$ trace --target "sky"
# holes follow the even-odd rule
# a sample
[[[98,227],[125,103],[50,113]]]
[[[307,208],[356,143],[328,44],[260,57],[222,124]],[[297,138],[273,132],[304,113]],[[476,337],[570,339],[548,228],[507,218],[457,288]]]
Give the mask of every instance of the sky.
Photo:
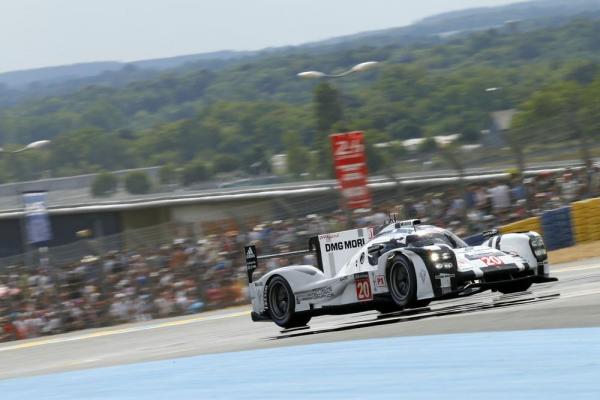
[[[294,45],[359,32],[407,25],[425,17],[442,12],[467,8],[508,4],[518,0],[102,0],[0,0],[0,72],[92,61],[129,61],[224,50],[252,50],[285,45]]]

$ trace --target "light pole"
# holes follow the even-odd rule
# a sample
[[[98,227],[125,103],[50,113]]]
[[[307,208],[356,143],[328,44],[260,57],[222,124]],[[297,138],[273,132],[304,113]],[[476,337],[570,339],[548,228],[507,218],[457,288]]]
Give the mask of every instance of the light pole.
[[[377,61],[369,61],[361,63],[354,66],[348,70],[339,74],[330,74],[318,71],[306,71],[298,73],[297,76],[303,79],[310,79],[333,78],[341,78],[357,72],[364,72],[373,68],[377,66],[380,63]]]
[[[342,78],[355,73],[365,72],[374,68],[381,64],[377,61],[366,61],[355,65],[349,69],[339,74],[332,74],[313,70],[300,72],[296,76],[302,79],[312,79],[316,80],[321,79],[331,79]],[[329,128],[332,126],[325,127],[321,127],[319,123],[319,118],[317,115],[318,131],[324,130]],[[338,111],[339,115],[338,117],[341,121],[343,113],[341,104],[340,102]],[[315,91],[314,101],[318,108],[318,96]]]
[[[50,140],[41,140],[37,141],[34,141],[19,149],[10,151],[0,147],[0,153],[20,153],[25,151],[43,148],[48,146],[51,142]]]
[[[379,61],[367,61],[355,65],[346,71],[339,74],[324,73],[324,72],[312,70],[308,71],[304,71],[297,74],[298,77],[302,79],[333,79],[342,78],[352,74],[357,73],[364,72],[372,69],[379,65]],[[348,220],[346,224],[350,225],[352,217],[352,213],[343,199],[344,208]],[[318,103],[317,99],[317,95],[315,95],[315,103]],[[339,110],[341,111],[341,105]],[[343,116],[343,113],[339,114]]]

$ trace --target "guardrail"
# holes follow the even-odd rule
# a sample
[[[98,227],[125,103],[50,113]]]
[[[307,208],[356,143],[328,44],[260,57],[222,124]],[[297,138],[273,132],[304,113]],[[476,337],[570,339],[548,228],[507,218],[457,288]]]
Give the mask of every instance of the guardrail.
[[[583,243],[596,241],[600,241],[600,198],[594,198],[572,203],[567,206],[545,212],[538,217],[532,217],[499,227],[501,233],[529,231],[536,231],[543,235],[548,250],[554,250],[564,248]],[[483,242],[483,238],[481,234],[471,236],[465,239],[469,245],[478,245]]]

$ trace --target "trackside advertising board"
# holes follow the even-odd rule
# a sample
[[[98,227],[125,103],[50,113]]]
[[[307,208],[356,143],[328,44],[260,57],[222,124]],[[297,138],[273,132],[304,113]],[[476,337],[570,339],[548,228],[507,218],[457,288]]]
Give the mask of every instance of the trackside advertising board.
[[[357,252],[361,248],[373,237],[373,229],[369,228],[360,228],[351,230],[319,235],[318,237],[324,273],[328,276],[333,277]]]
[[[49,216],[46,208],[47,194],[46,192],[32,192],[28,193],[23,193],[23,200],[25,208],[25,225],[28,243],[32,244],[44,242],[51,240],[52,238]]]
[[[346,207],[352,209],[371,207],[371,196],[367,187],[368,172],[367,168],[363,132],[354,132],[342,133],[330,135],[335,169],[338,182],[341,188]]]

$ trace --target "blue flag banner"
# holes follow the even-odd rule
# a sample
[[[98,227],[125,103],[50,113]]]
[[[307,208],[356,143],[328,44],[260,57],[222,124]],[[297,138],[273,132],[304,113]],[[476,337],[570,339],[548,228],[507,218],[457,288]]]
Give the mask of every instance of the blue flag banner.
[[[47,194],[46,192],[36,192],[34,193],[24,193],[23,198],[25,209],[27,240],[30,244],[43,242],[51,240],[52,238],[50,223],[46,206]]]

